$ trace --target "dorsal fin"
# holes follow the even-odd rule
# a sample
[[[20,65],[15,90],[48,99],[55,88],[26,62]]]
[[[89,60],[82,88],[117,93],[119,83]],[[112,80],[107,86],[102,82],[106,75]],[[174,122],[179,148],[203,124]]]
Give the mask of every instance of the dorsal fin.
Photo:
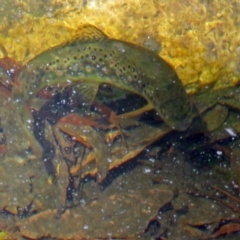
[[[108,38],[108,36],[106,35],[101,31],[95,27],[91,25],[88,24],[83,26],[77,30],[76,35],[77,39],[81,41],[94,40],[103,40]]]

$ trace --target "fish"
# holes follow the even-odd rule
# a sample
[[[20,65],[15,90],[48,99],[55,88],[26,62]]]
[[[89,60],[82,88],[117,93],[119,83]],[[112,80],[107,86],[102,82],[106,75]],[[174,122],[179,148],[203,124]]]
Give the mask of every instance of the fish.
[[[77,84],[79,90],[89,101],[94,100],[98,87],[102,84],[107,84],[139,95],[146,99],[147,105],[144,109],[154,109],[162,120],[173,129],[179,131],[184,131],[189,127],[192,121],[198,114],[196,108],[191,103],[183,85],[172,66],[155,53],[148,50],[140,46],[120,40],[110,38],[100,30],[91,25],[85,25],[76,32],[76,37],[72,40],[60,45],[54,47],[38,55],[27,63],[21,70],[17,78],[17,86],[13,90],[14,102],[17,108],[21,112],[24,107],[30,104],[31,100],[42,90],[48,87],[63,88],[67,86],[73,86]],[[23,117],[26,122],[30,122],[31,114],[27,114]]]

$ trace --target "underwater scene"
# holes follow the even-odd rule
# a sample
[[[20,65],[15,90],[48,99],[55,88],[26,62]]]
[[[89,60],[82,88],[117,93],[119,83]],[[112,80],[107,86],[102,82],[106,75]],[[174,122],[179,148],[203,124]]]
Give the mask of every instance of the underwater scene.
[[[0,0],[0,240],[95,240],[99,239],[164,240],[206,240],[210,239],[229,240],[240,239],[240,13],[240,2],[236,0],[225,1],[211,0],[117,0]]]

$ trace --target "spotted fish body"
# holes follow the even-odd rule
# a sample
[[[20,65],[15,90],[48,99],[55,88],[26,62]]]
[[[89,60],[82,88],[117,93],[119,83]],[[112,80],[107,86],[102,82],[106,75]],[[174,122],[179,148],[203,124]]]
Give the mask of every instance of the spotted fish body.
[[[87,85],[91,83],[100,84],[109,84],[122,89],[136,93],[144,97],[165,123],[177,130],[185,130],[190,124],[192,120],[196,115],[196,111],[189,102],[188,97],[182,84],[172,67],[157,55],[141,47],[119,40],[109,39],[104,33],[92,26],[85,26],[80,31],[78,38],[63,45],[55,47],[39,55],[32,60],[23,68],[18,77],[20,93],[15,94],[15,98],[23,104],[25,104],[41,90],[49,86],[62,86],[73,85],[81,82]]]

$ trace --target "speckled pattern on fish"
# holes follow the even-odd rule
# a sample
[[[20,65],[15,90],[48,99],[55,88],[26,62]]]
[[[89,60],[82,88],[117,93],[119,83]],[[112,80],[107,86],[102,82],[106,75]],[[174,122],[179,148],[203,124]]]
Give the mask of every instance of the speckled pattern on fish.
[[[163,121],[174,129],[181,130],[185,130],[190,124],[192,120],[197,114],[195,109],[190,102],[183,86],[177,75],[171,66],[154,53],[141,47],[123,41],[111,39],[99,30],[92,26],[84,26],[79,32],[78,37],[72,41],[56,47],[44,52],[33,59],[23,68],[18,77],[19,85],[15,98],[24,105],[42,89],[48,86],[59,87],[76,84],[82,82],[88,90],[88,83],[102,84],[106,83],[143,96],[151,106],[159,115]],[[91,86],[89,93],[91,95]]]

